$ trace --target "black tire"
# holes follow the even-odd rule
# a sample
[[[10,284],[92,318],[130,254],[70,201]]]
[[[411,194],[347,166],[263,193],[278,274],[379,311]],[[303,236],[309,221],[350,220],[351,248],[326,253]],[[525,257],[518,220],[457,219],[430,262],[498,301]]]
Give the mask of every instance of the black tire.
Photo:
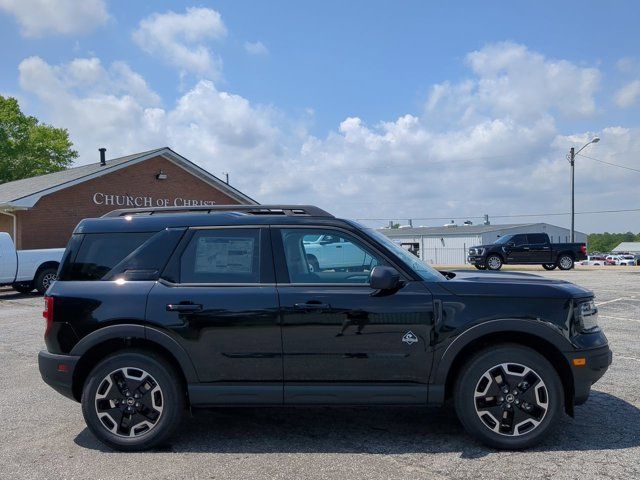
[[[485,270],[487,269],[486,265],[484,265],[474,264],[475,268],[479,270]]]
[[[490,254],[486,259],[486,260],[485,264],[488,270],[490,270],[497,271],[501,269],[503,264],[502,258],[498,255],[494,254]]]
[[[530,348],[514,344],[504,344],[490,347],[477,353],[463,366],[454,386],[454,399],[456,412],[461,422],[469,434],[489,447],[514,450],[528,448],[542,441],[558,423],[563,413],[564,394],[560,378],[557,372],[545,357]],[[504,393],[497,381],[501,378],[505,379],[502,388],[508,387],[508,393]],[[512,412],[503,420],[504,411]],[[488,394],[493,394],[495,390],[499,394],[491,396],[482,396]],[[532,382],[528,388],[525,384],[525,380]]]
[[[549,271],[553,270],[558,266],[555,264],[542,264],[542,266],[545,270],[549,270]]]
[[[84,385],[81,402],[83,415],[90,431],[103,443],[117,450],[126,451],[137,451],[146,450],[161,444],[169,439],[181,422],[185,406],[185,395],[178,372],[162,357],[152,352],[143,350],[124,350],[113,354],[102,361],[91,371]],[[118,380],[124,381],[124,386],[118,386]],[[113,398],[119,401],[117,405],[112,402]],[[131,408],[132,413],[126,413],[127,408]],[[124,372],[131,377],[125,379]],[[130,389],[139,385],[132,393]],[[144,424],[145,418],[150,425]]]
[[[50,285],[57,277],[57,269],[53,268],[44,268],[38,272],[34,281],[35,287],[40,294],[44,294]]]
[[[33,291],[34,287],[33,283],[29,282],[25,283],[17,283],[12,285],[12,288],[16,291],[22,294],[27,294]]]
[[[313,272],[317,272],[320,271],[320,267],[319,263],[317,259],[314,255],[307,255],[307,261]]]
[[[561,254],[558,258],[557,262],[557,266],[562,270],[569,270],[573,268],[574,268],[574,263],[573,258],[571,255],[567,254]]]

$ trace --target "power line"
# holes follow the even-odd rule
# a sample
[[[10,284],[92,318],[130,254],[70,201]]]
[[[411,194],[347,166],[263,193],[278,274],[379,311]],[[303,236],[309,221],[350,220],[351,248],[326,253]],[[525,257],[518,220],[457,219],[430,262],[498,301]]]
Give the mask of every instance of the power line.
[[[411,218],[411,220],[440,220],[463,219],[484,219],[484,216],[462,216],[452,215],[454,216],[440,217],[410,217],[380,218],[361,218],[355,219],[361,221],[391,221],[406,218]],[[570,215],[570,212],[551,212],[553,213],[523,214],[495,215],[489,215],[489,219],[500,218],[536,217],[551,216],[557,216]],[[635,208],[633,209],[601,210],[597,211],[591,211],[575,212],[576,215],[587,214],[623,213],[636,212],[640,212],[640,208]]]
[[[640,172],[640,169],[638,169],[630,167],[623,165],[613,163],[598,159],[599,158],[592,157],[582,154],[576,154],[582,157],[586,158],[608,165],[633,171],[638,172]]]

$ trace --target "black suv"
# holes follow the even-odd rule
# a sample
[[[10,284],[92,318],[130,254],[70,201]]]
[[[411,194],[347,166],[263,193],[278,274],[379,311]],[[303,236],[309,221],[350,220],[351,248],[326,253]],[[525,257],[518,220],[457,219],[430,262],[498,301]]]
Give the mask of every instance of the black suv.
[[[102,218],[82,220],[74,232],[60,266],[58,279],[45,294],[46,347],[39,355],[40,375],[57,391],[80,402],[88,428],[104,443],[121,450],[143,450],[166,440],[178,426],[185,409],[226,405],[438,405],[452,397],[459,418],[469,433],[492,447],[515,449],[527,447],[541,440],[566,412],[587,399],[592,384],[602,376],[613,359],[605,336],[599,327],[592,292],[568,282],[515,273],[437,272],[379,233],[310,206],[220,206],[184,209],[118,210]],[[324,249],[326,235],[334,240]]]

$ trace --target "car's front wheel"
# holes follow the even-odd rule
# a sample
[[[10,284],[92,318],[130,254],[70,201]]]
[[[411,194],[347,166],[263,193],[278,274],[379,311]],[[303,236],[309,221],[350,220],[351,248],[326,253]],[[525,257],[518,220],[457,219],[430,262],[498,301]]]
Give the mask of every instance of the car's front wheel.
[[[114,449],[126,451],[136,451],[148,449],[158,445],[167,440],[180,423],[184,409],[185,395],[179,381],[179,375],[171,365],[159,355],[143,350],[126,350],[115,353],[101,362],[91,371],[84,385],[82,396],[82,411],[87,425],[93,434],[101,441]]]
[[[493,270],[496,271],[501,269],[502,267],[503,261],[502,263],[502,258],[498,255],[492,254],[494,255],[489,255],[486,260],[486,265],[489,270]]]
[[[454,397],[456,412],[465,429],[474,437],[489,446],[502,449],[520,449],[532,446],[540,442],[558,422],[563,412],[564,396],[559,375],[546,358],[532,349],[518,345],[506,344],[485,349],[473,356],[462,369],[454,387]]]

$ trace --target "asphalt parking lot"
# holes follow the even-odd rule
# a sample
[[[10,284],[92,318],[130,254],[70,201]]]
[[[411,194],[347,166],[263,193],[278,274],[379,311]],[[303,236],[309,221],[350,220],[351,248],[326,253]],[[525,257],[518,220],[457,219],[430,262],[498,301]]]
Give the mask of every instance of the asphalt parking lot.
[[[42,297],[18,295],[9,289],[0,289],[0,478],[130,479],[147,478],[208,478],[212,479],[301,478],[426,478],[430,479],[459,478],[557,478],[640,478],[640,268],[608,267],[600,270],[538,271],[540,275],[573,281],[596,291],[602,323],[614,352],[614,362],[585,405],[576,408],[575,420],[567,416],[546,442],[529,452],[499,452],[473,442],[463,431],[450,408],[422,409],[415,408],[217,409],[187,419],[172,443],[152,452],[130,454],[116,453],[102,446],[86,429],[79,405],[57,394],[42,382],[38,373],[36,354],[43,346]]]

